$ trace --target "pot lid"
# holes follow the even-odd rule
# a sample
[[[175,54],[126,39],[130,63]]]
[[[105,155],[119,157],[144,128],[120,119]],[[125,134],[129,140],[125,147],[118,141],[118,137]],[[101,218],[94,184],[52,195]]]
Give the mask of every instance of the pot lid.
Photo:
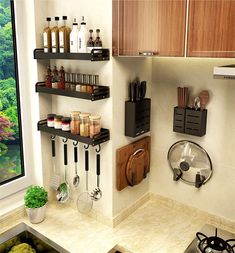
[[[183,140],[175,143],[171,146],[168,152],[167,158],[170,166],[173,171],[176,169],[181,173],[180,179],[187,183],[195,185],[196,175],[200,175],[203,179],[203,183],[209,180],[212,174],[212,165],[211,160],[208,154],[201,146],[196,143],[187,140]]]

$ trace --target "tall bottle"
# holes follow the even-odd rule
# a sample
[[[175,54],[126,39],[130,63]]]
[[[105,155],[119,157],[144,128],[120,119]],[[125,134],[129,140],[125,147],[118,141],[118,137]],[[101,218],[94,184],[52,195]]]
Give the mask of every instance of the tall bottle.
[[[44,28],[43,33],[43,43],[44,51],[45,53],[50,52],[51,52],[52,45],[51,44],[51,31],[50,24],[51,18],[49,17],[47,17],[46,20],[48,23],[47,27]]]
[[[59,17],[55,17],[55,26],[52,28],[51,33],[52,49],[52,53],[55,53],[59,52],[59,29],[58,27]]]
[[[82,20],[80,30],[78,34],[78,52],[82,53],[86,53],[87,51],[87,43],[88,33],[86,27],[86,22],[84,20],[84,16],[82,16]]]
[[[70,39],[69,38],[71,30],[67,25],[66,27],[67,16],[63,16],[62,19],[63,19],[63,23],[61,27],[59,29],[59,52],[61,53],[65,53],[69,52]]]
[[[92,36],[93,30],[91,29],[90,28],[89,33],[90,33],[89,38],[87,42],[87,52],[90,53],[91,53],[92,50],[94,46],[94,41]]]
[[[76,18],[74,18],[72,29],[71,33],[70,34],[70,52],[73,53],[77,53],[78,51],[78,31],[79,33],[78,28],[78,23],[76,22]]]

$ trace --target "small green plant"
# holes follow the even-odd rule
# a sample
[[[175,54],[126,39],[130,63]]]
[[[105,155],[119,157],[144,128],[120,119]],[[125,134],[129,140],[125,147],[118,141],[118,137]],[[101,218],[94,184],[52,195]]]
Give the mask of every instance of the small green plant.
[[[24,197],[25,206],[28,208],[38,208],[43,206],[47,203],[48,199],[48,194],[46,190],[42,187],[38,186],[31,186],[27,189],[26,193]]]

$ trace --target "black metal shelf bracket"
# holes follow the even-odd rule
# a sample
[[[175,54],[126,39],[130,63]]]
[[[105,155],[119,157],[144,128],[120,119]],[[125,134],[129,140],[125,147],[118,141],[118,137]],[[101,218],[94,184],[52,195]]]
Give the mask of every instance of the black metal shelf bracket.
[[[95,149],[96,153],[99,153],[101,150],[101,145],[99,143],[98,148]]]

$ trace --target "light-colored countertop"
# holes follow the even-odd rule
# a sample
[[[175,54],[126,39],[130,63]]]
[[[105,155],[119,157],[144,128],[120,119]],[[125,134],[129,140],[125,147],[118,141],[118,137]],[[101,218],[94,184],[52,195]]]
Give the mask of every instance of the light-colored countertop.
[[[211,223],[207,215],[191,208],[185,208],[180,205],[167,204],[161,201],[151,199],[132,214],[120,224],[114,228],[109,227],[98,222],[91,218],[81,214],[76,210],[65,205],[55,203],[48,206],[47,217],[42,223],[33,225],[28,221],[26,217],[6,225],[0,228],[0,233],[20,222],[24,222],[60,245],[72,253],[107,253],[117,244],[123,247],[128,251],[135,253],[183,253],[194,237],[196,232],[206,223]]]

